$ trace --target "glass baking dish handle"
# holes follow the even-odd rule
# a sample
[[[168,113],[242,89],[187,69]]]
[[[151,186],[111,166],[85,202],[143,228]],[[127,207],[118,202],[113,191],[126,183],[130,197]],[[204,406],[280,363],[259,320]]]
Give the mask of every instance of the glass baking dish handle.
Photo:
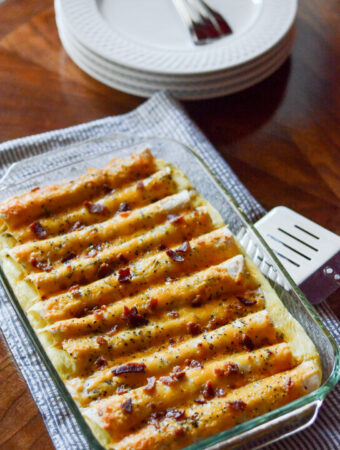
[[[241,449],[245,450],[250,448],[253,450],[263,448],[263,447],[288,437],[304,429],[313,424],[316,419],[323,400],[316,400],[295,410],[289,412],[268,422],[265,421],[258,426],[225,441],[211,446],[208,450],[220,450],[226,448],[230,449],[233,448]]]

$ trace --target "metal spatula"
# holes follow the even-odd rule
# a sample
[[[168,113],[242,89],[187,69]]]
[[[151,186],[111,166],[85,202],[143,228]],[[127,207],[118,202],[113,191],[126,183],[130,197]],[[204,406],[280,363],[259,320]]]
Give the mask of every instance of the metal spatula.
[[[267,243],[276,254],[283,265],[296,283],[312,303],[319,303],[340,287],[340,237],[310,220],[288,208],[280,206],[273,209],[255,224],[258,230]]]

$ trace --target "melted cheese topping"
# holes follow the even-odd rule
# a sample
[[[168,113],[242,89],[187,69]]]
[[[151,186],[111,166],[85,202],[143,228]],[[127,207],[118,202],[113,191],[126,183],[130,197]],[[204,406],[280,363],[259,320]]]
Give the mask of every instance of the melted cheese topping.
[[[106,448],[125,449],[181,448],[283,405],[317,388],[322,380],[319,357],[314,346],[302,328],[290,315],[262,275],[247,257],[216,211],[201,197],[182,172],[157,159],[146,149],[122,160],[114,160],[104,169],[90,172],[74,181],[34,190],[11,199],[0,205],[0,215],[5,230],[0,238],[2,266],[19,300],[48,354],[101,444]]]

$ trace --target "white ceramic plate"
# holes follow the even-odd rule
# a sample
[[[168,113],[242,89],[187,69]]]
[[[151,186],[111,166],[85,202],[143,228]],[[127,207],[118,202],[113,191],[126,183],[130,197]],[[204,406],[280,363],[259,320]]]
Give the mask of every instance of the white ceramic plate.
[[[157,74],[141,71],[131,69],[103,58],[94,52],[83,46],[68,26],[62,15],[62,11],[58,7],[58,0],[56,2],[56,13],[58,27],[64,35],[64,39],[68,41],[69,45],[73,47],[81,53],[83,57],[88,59],[90,63],[98,64],[103,70],[109,73],[114,71],[128,77],[132,80],[144,83],[148,81],[154,85],[161,87],[166,83],[182,88],[195,86],[205,83],[211,84],[221,81],[225,82],[227,79],[231,80],[236,77],[241,77],[253,70],[254,70],[271,63],[272,59],[288,45],[291,45],[295,32],[295,27],[293,26],[280,42],[271,49],[262,55],[240,66],[227,70],[204,74],[198,74],[194,76],[186,75],[171,75]]]
[[[234,31],[232,35],[205,46],[194,46],[186,29],[177,14],[171,0],[59,0],[64,20],[82,45],[94,53],[107,60],[131,69],[159,74],[180,75],[193,75],[221,71],[244,64],[264,54],[283,39],[290,29],[295,19],[297,8],[297,0],[210,0],[211,5],[216,8],[228,19]]]
[[[108,60],[87,48],[78,40],[72,29],[67,26],[67,23],[63,17],[61,9],[59,5],[59,0],[55,0],[57,20],[58,26],[63,29],[67,39],[86,56],[87,54],[90,60],[98,62],[101,66],[106,67],[108,71],[113,69],[132,77],[158,82],[159,81],[165,81],[183,83],[193,83],[216,80],[215,79],[235,76],[244,73],[255,66],[268,60],[282,48],[294,33],[294,23],[286,35],[274,46],[262,55],[244,64],[221,71],[193,75],[187,74],[181,75],[175,74],[169,75],[142,71],[124,66]]]
[[[92,62],[75,47],[70,42],[66,37],[63,30],[59,27],[60,38],[67,52],[77,65],[94,78],[113,88],[132,94],[144,97],[148,97],[160,89],[168,90],[175,96],[182,99],[202,99],[218,97],[236,92],[247,88],[263,80],[275,71],[286,59],[290,54],[292,43],[292,39],[286,43],[286,44],[277,55],[272,57],[270,63],[246,74],[242,79],[238,77],[217,83],[205,84],[201,86],[195,85],[190,86],[190,88],[186,87],[163,83],[156,86],[148,81],[142,82],[137,81],[126,76],[126,75],[114,70],[108,71],[100,67],[96,62]]]

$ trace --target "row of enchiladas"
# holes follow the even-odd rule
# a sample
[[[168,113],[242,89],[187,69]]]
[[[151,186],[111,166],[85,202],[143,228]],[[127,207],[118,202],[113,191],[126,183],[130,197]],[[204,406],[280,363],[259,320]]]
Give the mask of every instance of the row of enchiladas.
[[[200,195],[180,170],[156,158],[146,149],[121,160],[113,160],[106,168],[91,171],[75,181],[35,189],[0,204],[3,231],[1,237],[1,260],[3,268],[21,304],[53,363],[101,444],[107,448],[124,449],[181,448],[283,405],[319,387],[321,379],[321,367],[316,349],[302,328],[288,312],[262,275],[245,254],[217,212]]]

